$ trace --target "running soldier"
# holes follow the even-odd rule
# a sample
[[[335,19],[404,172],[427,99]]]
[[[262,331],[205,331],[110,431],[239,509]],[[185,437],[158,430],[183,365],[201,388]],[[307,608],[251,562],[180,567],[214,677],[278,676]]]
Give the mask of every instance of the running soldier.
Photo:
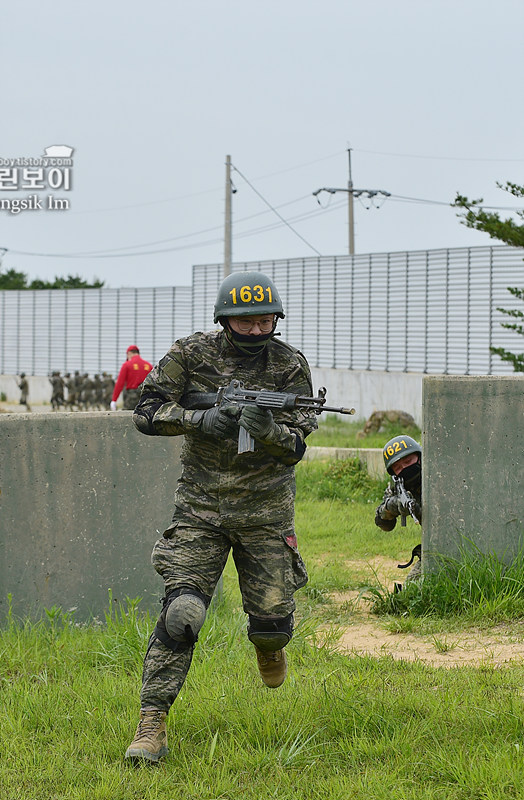
[[[59,371],[53,371],[49,380],[52,386],[51,403],[52,409],[56,411],[65,404],[64,397],[64,389],[65,385],[64,380],[61,376]]]
[[[294,593],[308,582],[306,569],[298,550],[294,526],[295,465],[305,453],[305,437],[318,426],[311,410],[274,411],[254,405],[240,407],[232,402],[199,409],[193,394],[215,392],[236,378],[248,388],[312,396],[310,369],[304,355],[274,336],[278,318],[284,318],[282,303],[273,281],[257,271],[229,275],[219,288],[213,317],[223,328],[206,333],[199,332],[177,341],[145,379],[133,419],[138,430],[149,435],[184,435],[183,473],[178,483],[172,522],[153,548],[152,563],[165,582],[164,606],[145,655],[142,685],[140,723],[125,758],[155,762],[167,754],[166,716],[188,674],[195,645],[214,591],[232,549],[245,611],[248,616],[247,634],[254,647],[263,684],[274,689],[284,682],[287,670],[285,648],[293,634]],[[239,426],[255,440],[253,449],[239,454]]]
[[[76,404],[76,390],[74,376],[73,378],[69,372],[64,375],[65,386],[67,390],[67,397],[65,401],[66,406],[72,411]]]

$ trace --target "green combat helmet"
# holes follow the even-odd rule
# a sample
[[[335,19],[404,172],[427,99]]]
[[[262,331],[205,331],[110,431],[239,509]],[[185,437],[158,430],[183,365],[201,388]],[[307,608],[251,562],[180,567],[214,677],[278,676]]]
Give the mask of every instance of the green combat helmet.
[[[411,437],[399,435],[393,438],[386,443],[383,449],[383,455],[385,467],[388,473],[393,476],[392,466],[403,457],[411,453],[417,453],[422,454],[421,446]]]
[[[231,274],[225,278],[219,288],[214,308],[214,322],[216,323],[223,317],[249,316],[273,314],[283,319],[285,315],[279,294],[272,280],[262,273],[258,272],[241,272]]]

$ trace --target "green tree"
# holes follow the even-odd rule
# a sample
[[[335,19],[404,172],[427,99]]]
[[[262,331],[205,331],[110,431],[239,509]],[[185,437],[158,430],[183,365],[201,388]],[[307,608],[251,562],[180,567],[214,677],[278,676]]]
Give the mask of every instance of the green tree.
[[[464,210],[460,215],[462,223],[468,227],[488,233],[491,238],[499,240],[509,245],[524,248],[524,210],[519,210],[515,212],[522,223],[509,218],[501,219],[499,214],[487,211],[482,208],[483,199],[471,200],[464,196],[457,194],[453,205]],[[500,323],[502,327],[524,336],[524,311],[517,309],[511,309],[497,308],[502,313],[513,318],[515,322]],[[504,361],[511,363],[515,372],[524,372],[524,353],[515,354],[501,347],[491,347],[490,351],[498,356]],[[504,184],[496,184],[503,190],[520,199],[524,198],[524,186],[520,186],[511,182]],[[508,287],[508,291],[518,300],[524,303],[524,290],[516,287]]]
[[[0,290],[12,290],[27,289],[27,275],[12,268],[3,273],[0,271]]]
[[[54,281],[48,281],[36,278],[29,282],[27,274],[12,268],[3,272],[0,271],[0,290],[29,290],[52,289],[77,289],[102,288],[106,283],[95,278],[92,284],[78,276],[68,275],[67,277],[61,276],[55,276]]]
[[[68,275],[67,277],[61,276],[55,276],[54,281],[44,281],[40,279],[36,279],[32,280],[28,287],[30,289],[70,289],[93,288],[102,288],[105,282],[97,279],[90,283],[79,276]]]

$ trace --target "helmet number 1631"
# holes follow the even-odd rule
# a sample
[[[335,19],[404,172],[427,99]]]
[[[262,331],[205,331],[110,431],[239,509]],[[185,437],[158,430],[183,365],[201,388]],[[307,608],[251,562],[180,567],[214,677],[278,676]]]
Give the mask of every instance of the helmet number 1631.
[[[258,302],[263,302],[265,299],[265,293],[267,293],[267,299],[269,303],[273,302],[271,289],[268,285],[264,291],[262,285],[256,285],[252,287],[247,285],[245,285],[240,288],[239,293],[240,301],[243,303],[249,303],[253,301]],[[237,289],[233,288],[229,293],[231,295],[234,306],[238,303],[237,294]]]

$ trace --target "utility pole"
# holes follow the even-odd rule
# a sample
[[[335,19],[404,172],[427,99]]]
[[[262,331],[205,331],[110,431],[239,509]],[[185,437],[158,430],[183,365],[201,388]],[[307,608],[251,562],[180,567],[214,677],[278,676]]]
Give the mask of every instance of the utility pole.
[[[353,187],[351,165],[351,149],[348,147],[348,164],[349,168],[348,191],[348,251],[350,255],[354,255],[355,251],[354,234],[354,208]]]
[[[342,188],[324,187],[317,190],[312,193],[316,197],[319,204],[318,195],[323,191],[333,194],[340,192],[348,192],[348,251],[350,255],[354,255],[355,251],[354,234],[354,198],[365,197],[372,201],[369,205],[373,205],[373,199],[380,195],[385,199],[391,195],[391,193],[383,190],[359,189],[354,188],[352,179],[351,162],[351,149],[348,147],[349,178],[347,188]]]
[[[227,154],[226,159],[225,199],[225,220],[224,243],[224,259],[223,276],[226,277],[231,273],[232,251],[232,194],[231,171],[231,157]]]

